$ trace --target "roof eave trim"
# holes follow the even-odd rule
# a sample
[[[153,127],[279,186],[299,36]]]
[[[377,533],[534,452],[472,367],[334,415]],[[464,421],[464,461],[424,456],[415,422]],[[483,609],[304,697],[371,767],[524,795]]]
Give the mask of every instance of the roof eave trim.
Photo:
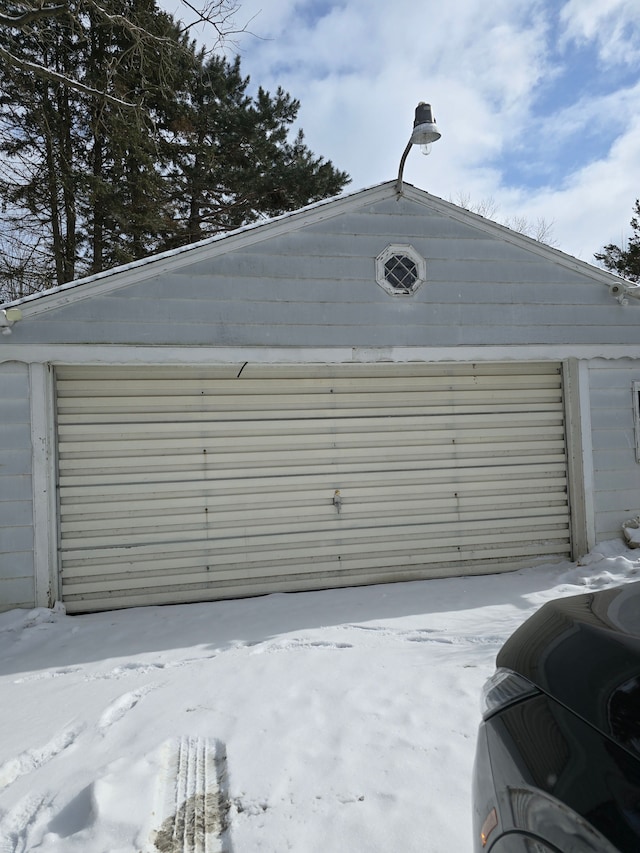
[[[249,224],[233,231],[219,234],[201,241],[140,259],[123,266],[114,268],[9,302],[1,304],[5,308],[20,306],[25,316],[33,316],[73,302],[118,289],[194,262],[194,254],[209,258],[261,242],[284,233],[289,233],[319,222],[333,218],[350,209],[391,196],[393,191],[394,182],[386,182],[376,186],[324,200],[268,220]]]

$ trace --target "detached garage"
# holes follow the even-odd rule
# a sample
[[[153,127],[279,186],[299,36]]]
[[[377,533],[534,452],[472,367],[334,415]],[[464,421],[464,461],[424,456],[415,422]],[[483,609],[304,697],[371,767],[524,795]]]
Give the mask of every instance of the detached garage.
[[[6,306],[0,353],[0,389],[7,416],[0,427],[0,532],[0,602],[3,607],[63,604],[72,612],[516,569],[537,560],[578,556],[597,541],[599,519],[618,526],[629,510],[600,507],[589,390],[592,371],[613,364],[640,380],[635,305],[625,306],[608,291],[621,280],[411,187],[385,184]],[[629,392],[627,435],[633,433],[634,401]]]

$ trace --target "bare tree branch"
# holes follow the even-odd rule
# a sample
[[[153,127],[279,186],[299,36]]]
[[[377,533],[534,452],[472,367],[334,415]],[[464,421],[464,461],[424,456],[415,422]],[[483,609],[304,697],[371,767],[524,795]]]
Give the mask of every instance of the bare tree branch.
[[[455,198],[450,197],[449,201],[486,218],[500,223],[511,230],[529,237],[552,247],[557,247],[558,243],[553,233],[554,222],[540,217],[534,222],[522,215],[514,215],[502,220],[498,219],[499,208],[497,203],[491,196],[476,202],[472,200],[470,193],[459,191]]]
[[[19,50],[0,46],[0,59],[11,66],[32,74],[39,78],[59,83],[79,93],[100,98],[110,105],[131,110],[139,109],[140,105],[88,85],[73,77],[59,72],[46,65],[32,62],[21,56]],[[205,24],[213,29],[216,34],[216,45],[220,45],[227,37],[246,31],[246,26],[234,27],[234,18],[240,8],[237,0],[202,0],[201,5],[195,0],[181,0],[182,5],[193,14],[194,20],[188,24],[182,24],[181,34],[198,24]],[[16,29],[24,31],[33,23],[65,14],[69,15],[72,21],[77,20],[78,10],[72,11],[70,3],[66,1],[55,5],[45,5],[46,0],[25,0],[17,5],[28,6],[22,13],[13,15],[0,12],[0,29]],[[109,13],[99,0],[87,0],[79,6],[90,9],[104,20],[130,33],[133,41],[131,49],[136,50],[146,42],[172,44],[173,40],[150,32],[122,15]]]
[[[49,68],[23,59],[0,47],[0,58],[12,66],[24,71],[31,72],[40,78],[60,83],[78,92],[100,98],[115,106],[129,108],[135,108],[137,105],[86,85],[75,79],[59,73]]]
[[[459,191],[454,198],[450,196],[449,200],[460,207],[467,209],[487,219],[494,219],[498,211],[498,205],[494,198],[490,196],[477,201],[472,200],[470,193]]]
[[[45,18],[50,18],[64,13],[68,11],[66,5],[58,5],[56,6],[41,6],[29,9],[18,15],[12,16],[0,12],[0,27],[7,27],[21,29],[38,20]]]

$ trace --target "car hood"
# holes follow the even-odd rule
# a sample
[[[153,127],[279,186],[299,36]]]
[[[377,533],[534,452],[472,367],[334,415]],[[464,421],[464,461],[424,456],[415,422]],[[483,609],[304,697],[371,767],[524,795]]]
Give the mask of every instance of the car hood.
[[[513,634],[498,654],[497,665],[517,672],[532,682],[542,691],[594,726],[640,759],[640,581],[620,587],[561,599],[545,604]]]

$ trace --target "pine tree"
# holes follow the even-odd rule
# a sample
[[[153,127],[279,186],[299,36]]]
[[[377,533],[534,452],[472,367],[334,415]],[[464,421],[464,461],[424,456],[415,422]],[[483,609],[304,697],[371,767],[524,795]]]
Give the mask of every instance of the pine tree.
[[[75,194],[74,151],[76,144],[73,116],[78,108],[78,97],[65,85],[37,77],[26,71],[6,67],[1,77],[0,112],[0,150],[4,155],[0,177],[0,193],[4,215],[4,238],[11,246],[11,260],[26,256],[52,270],[58,283],[72,279],[75,272],[77,211]],[[21,48],[24,56],[31,62],[43,61],[57,73],[64,74],[77,64],[78,37],[69,27],[51,26],[46,20],[37,36],[29,35],[23,38]],[[25,269],[25,279],[30,278]]]
[[[260,88],[253,97],[248,92],[249,78],[241,75],[239,62],[208,56],[186,37],[172,17],[158,9],[154,0],[103,0],[98,8],[81,0],[66,0],[72,17],[45,17],[23,35],[20,50],[29,61],[56,72],[51,79],[11,65],[0,66],[0,206],[3,243],[0,247],[0,286],[9,297],[55,285],[252,222],[339,193],[349,177],[307,149],[301,130],[292,140],[288,137],[299,110],[299,102],[279,88],[274,96]],[[0,27],[0,43],[15,48],[11,34]],[[71,76],[77,85],[66,85]],[[123,104],[137,104],[134,111]]]
[[[97,95],[89,101],[90,119],[87,131],[88,172],[82,202],[87,272],[92,273],[145,256],[159,248],[159,235],[167,230],[172,215],[166,206],[170,195],[166,180],[167,167],[158,130],[173,99],[177,75],[185,54],[188,62],[193,62],[193,51],[170,16],[158,11],[153,0],[127,0],[125,9],[121,0],[108,0],[114,15],[126,12],[129,22],[157,39],[142,50],[139,42],[129,29],[113,25],[110,20],[99,18],[91,23],[87,64],[89,81],[94,88],[104,88],[106,72],[111,75],[111,83],[123,97],[140,105],[140,109],[133,112],[115,105],[106,98]]]
[[[603,263],[606,268],[627,279],[635,282],[640,281],[640,200],[636,199],[634,207],[635,213],[630,222],[633,234],[627,242],[626,248],[622,248],[614,244],[609,244],[603,247],[603,251],[594,255],[597,260]]]
[[[177,226],[173,234],[167,234],[167,246],[178,245],[241,226],[264,216],[273,216],[338,193],[349,180],[347,174],[336,170],[330,162],[314,156],[304,143],[303,134],[300,130],[292,143],[288,133],[298,114],[300,103],[279,87],[274,96],[260,87],[254,97],[247,95],[250,79],[241,75],[239,57],[232,63],[215,56],[207,59],[200,53],[192,77],[188,97],[178,108],[170,124],[171,175],[175,196]]]

